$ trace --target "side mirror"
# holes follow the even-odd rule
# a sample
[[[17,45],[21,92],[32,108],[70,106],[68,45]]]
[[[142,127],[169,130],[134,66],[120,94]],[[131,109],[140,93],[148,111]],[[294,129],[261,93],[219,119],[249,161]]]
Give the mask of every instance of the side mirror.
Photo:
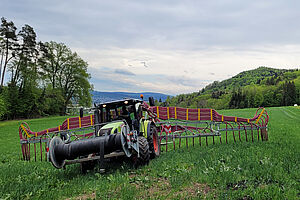
[[[154,99],[153,97],[149,97],[149,105],[151,106],[155,106]]]

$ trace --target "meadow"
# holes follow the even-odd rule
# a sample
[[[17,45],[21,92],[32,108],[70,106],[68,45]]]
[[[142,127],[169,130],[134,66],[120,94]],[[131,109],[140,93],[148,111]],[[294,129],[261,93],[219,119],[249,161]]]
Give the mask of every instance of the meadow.
[[[22,161],[19,141],[18,128],[21,121],[8,121],[0,122],[0,199],[300,199],[300,109],[296,107],[274,107],[267,108],[270,118],[268,127],[269,141],[241,142],[203,146],[196,145],[192,147],[178,149],[174,151],[162,152],[161,156],[150,161],[149,165],[135,169],[128,162],[121,160],[108,164],[106,172],[102,174],[97,169],[84,175],[80,174],[79,165],[67,166],[66,170],[57,170],[48,162]],[[32,130],[36,131],[59,125],[66,118],[62,116],[27,120]],[[252,117],[257,109],[238,109],[234,110],[220,110],[219,114],[246,117]]]

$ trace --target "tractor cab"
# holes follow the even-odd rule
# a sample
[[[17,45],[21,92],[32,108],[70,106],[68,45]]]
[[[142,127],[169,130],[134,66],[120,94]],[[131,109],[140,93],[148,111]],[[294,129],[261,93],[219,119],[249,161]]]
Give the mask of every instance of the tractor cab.
[[[126,121],[130,128],[130,130],[139,130],[139,122],[142,117],[142,109],[141,105],[143,102],[142,100],[134,99],[125,99],[121,100],[104,103],[102,103],[98,105],[96,105],[95,114],[95,123],[97,124],[108,123],[116,121]]]
[[[153,121],[148,119],[147,117],[143,117],[143,101],[138,99],[124,99],[122,100],[114,101],[98,104],[100,105],[95,105],[95,114],[94,112],[95,120],[95,135],[98,137],[112,135],[117,135],[122,132],[122,126],[124,126],[124,123],[128,125],[129,130],[129,135],[133,134],[146,139],[149,144],[149,150],[151,159],[160,154],[159,142],[156,125]],[[154,105],[153,97],[150,97],[149,100],[150,105]]]

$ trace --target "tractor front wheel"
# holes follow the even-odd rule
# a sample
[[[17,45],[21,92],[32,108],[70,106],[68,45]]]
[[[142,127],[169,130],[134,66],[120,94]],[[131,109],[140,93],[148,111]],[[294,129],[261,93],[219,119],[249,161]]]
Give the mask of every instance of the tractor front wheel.
[[[150,159],[149,146],[148,142],[146,138],[142,136],[140,136],[138,137],[139,147],[139,158],[137,154],[133,154],[132,157],[134,167],[136,167],[136,168],[140,166],[148,164]]]

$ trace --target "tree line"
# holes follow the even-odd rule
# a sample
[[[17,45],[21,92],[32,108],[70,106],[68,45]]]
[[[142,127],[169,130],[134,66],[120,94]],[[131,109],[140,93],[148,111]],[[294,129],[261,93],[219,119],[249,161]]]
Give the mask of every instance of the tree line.
[[[282,106],[291,106],[295,104],[299,103],[299,93],[296,89],[294,81],[285,81],[278,87],[272,87],[268,86],[262,87],[256,86],[252,86],[237,90],[232,92],[231,98],[229,104],[229,108],[247,108],[263,106],[263,107]]]
[[[37,41],[37,36],[32,26],[26,24],[18,31],[13,22],[2,17],[0,29],[0,119],[30,118],[35,117],[49,115],[65,114],[68,105],[75,104],[83,106],[90,106],[92,100],[90,93],[92,86],[89,82],[90,75],[87,71],[88,65],[79,55],[64,44],[52,41],[48,42]]]

